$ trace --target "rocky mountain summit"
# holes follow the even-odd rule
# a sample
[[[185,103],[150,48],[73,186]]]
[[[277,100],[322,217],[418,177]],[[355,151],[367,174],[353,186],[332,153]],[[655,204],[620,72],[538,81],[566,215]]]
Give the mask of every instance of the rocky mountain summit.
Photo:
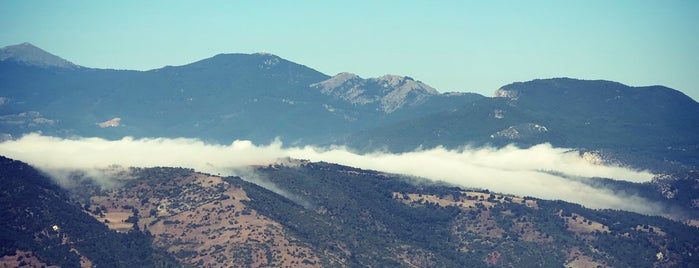
[[[406,76],[390,75],[386,75],[376,78],[363,79],[357,75],[349,73],[341,73],[324,81],[309,85],[313,88],[319,89],[321,93],[343,100],[355,105],[372,105],[377,106],[377,109],[385,113],[391,113],[405,106],[412,106],[422,104],[431,96],[440,94],[437,90],[422,82]]]

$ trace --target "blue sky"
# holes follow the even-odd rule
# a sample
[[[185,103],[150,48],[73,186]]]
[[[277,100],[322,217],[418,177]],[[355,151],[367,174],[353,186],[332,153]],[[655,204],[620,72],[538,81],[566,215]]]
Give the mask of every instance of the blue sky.
[[[512,82],[555,77],[611,80],[634,86],[661,84],[679,90],[699,100],[699,1],[359,1],[68,1],[0,0],[0,47],[27,41],[77,64],[89,67],[146,70],[171,65],[183,65],[221,53],[243,53],[268,52],[332,75],[341,72],[352,72],[366,78],[389,74],[407,75],[433,86],[441,92],[454,91],[476,92],[489,96],[499,87]]]

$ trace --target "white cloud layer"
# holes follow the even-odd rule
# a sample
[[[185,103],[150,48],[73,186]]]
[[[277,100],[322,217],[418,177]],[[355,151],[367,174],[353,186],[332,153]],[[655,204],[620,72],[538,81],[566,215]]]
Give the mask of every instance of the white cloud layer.
[[[591,208],[608,208],[628,210],[648,214],[658,214],[660,206],[642,198],[591,186],[568,178],[573,177],[584,180],[593,177],[601,177],[636,182],[649,181],[654,174],[621,167],[598,165],[588,162],[580,156],[579,152],[543,144],[525,149],[509,146],[502,148],[465,148],[454,150],[439,148],[398,154],[386,153],[356,154],[343,147],[320,148],[308,146],[302,147],[284,148],[280,142],[258,147],[249,141],[236,141],[229,145],[208,144],[196,139],[173,139],[159,138],[107,140],[99,138],[66,139],[46,136],[34,133],[26,135],[19,139],[0,143],[0,155],[27,162],[45,171],[86,170],[101,169],[111,165],[143,167],[168,166],[193,168],[199,171],[215,174],[234,175],[240,167],[269,164],[286,157],[336,163],[361,168],[416,176],[443,181],[466,187],[484,188],[497,192],[548,199],[557,199],[578,203]]]

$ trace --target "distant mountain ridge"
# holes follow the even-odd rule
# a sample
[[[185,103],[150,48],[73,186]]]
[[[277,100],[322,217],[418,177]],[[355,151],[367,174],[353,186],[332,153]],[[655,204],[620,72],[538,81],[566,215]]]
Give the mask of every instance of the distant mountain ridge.
[[[513,143],[524,146],[547,142],[562,147],[621,152],[627,160],[638,163],[650,161],[658,154],[664,156],[670,165],[699,165],[697,133],[699,126],[699,104],[679,91],[661,86],[633,87],[610,81],[563,78],[542,79],[505,85],[491,98],[471,93],[442,93],[414,78],[392,75],[365,79],[349,72],[331,76],[271,54],[221,54],[186,65],[165,67],[148,71],[111,70],[84,68],[55,68],[62,65],[72,66],[62,60],[33,64],[29,55],[51,55],[29,44],[3,47],[3,55],[16,55],[0,61],[0,128],[4,138],[34,131],[56,136],[141,137],[192,137],[218,143],[228,143],[236,139],[246,139],[258,143],[267,143],[279,137],[288,145],[316,145],[345,144],[362,151],[386,150],[402,151],[439,146],[454,148],[466,145],[489,145],[500,146]],[[15,53],[20,50],[34,51],[30,53]]]
[[[499,146],[513,143],[525,146],[546,142],[561,147],[611,151],[621,154],[624,163],[647,167],[648,162],[659,157],[670,163],[694,166],[699,164],[699,138],[696,134],[699,130],[699,103],[678,91],[663,86],[633,87],[610,81],[596,80],[581,80],[566,78],[554,78],[509,84],[496,91],[495,98],[487,98],[447,111],[426,115],[421,118],[395,123],[356,133],[347,140],[352,147],[369,149],[378,146],[383,146],[393,151],[410,151],[417,147],[430,148],[440,145],[448,147],[491,145]],[[399,133],[412,133],[403,136]]]
[[[696,109],[697,102],[681,92],[662,86],[632,87],[616,82],[601,80],[580,80],[568,78],[557,78],[555,79],[538,79],[527,82],[519,82],[506,85],[496,91],[494,96],[509,98],[513,104],[525,105],[534,109],[557,110],[562,112],[575,113],[581,116],[593,116],[600,113],[620,113],[622,109],[634,109],[627,113],[635,113],[645,120],[652,119],[675,120],[697,119],[691,114],[682,114],[688,109]],[[595,105],[594,109],[588,109],[587,105]],[[686,120],[680,124],[686,124]]]
[[[170,66],[148,71],[109,70],[84,68],[63,68],[45,69],[42,65],[28,64],[29,59],[0,61],[0,97],[4,101],[0,108],[0,123],[4,133],[16,136],[32,131],[40,131],[53,135],[97,136],[115,138],[124,136],[147,137],[159,136],[174,137],[194,137],[226,143],[236,139],[249,139],[259,143],[268,143],[276,137],[295,143],[332,143],[340,137],[361,129],[401,119],[413,117],[423,111],[423,107],[446,109],[479,98],[472,95],[443,95],[421,82],[403,76],[388,76],[360,81],[362,85],[351,90],[364,92],[353,99],[345,88],[330,88],[331,82],[336,80],[309,67],[288,61],[272,54],[222,54],[182,66]],[[9,52],[15,47],[11,46],[2,49]],[[114,122],[118,118],[119,125],[105,122]]]

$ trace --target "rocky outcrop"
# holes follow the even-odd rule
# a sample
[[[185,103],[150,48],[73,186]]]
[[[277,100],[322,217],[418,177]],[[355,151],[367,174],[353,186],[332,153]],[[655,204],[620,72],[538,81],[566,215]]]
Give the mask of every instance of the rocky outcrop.
[[[421,82],[405,76],[387,75],[376,78],[364,79],[355,74],[347,73],[341,73],[324,81],[310,85],[311,88],[319,89],[322,94],[328,95],[355,105],[376,105],[378,109],[386,113],[391,113],[403,107],[415,105],[423,103],[431,96],[439,94],[435,89]]]
[[[492,138],[496,138],[514,140],[530,138],[549,131],[548,128],[542,125],[531,123],[526,123],[508,127],[489,136]]]
[[[496,90],[494,94],[494,97],[499,98],[508,98],[512,100],[517,100],[519,97],[519,92],[514,90],[509,90],[501,88],[501,89]]]

